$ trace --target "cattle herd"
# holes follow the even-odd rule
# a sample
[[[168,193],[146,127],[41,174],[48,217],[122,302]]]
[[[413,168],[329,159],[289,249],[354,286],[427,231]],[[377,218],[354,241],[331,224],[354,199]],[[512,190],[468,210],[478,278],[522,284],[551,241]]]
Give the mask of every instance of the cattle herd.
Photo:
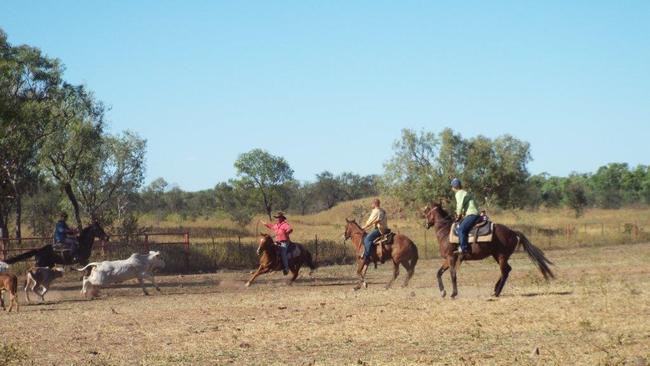
[[[132,279],[137,279],[140,284],[145,295],[149,295],[144,286],[144,280],[148,279],[159,292],[160,290],[155,281],[153,274],[155,270],[163,268],[165,264],[159,251],[150,251],[146,254],[133,253],[128,259],[110,261],[92,262],[77,271],[83,272],[81,293],[86,297],[90,296],[92,298],[98,296],[100,287],[108,285],[118,283]],[[40,297],[44,302],[44,296],[48,291],[50,284],[56,279],[62,277],[64,269],[43,267],[34,267],[27,271],[24,290],[26,301],[30,303],[29,292],[31,291]],[[4,310],[11,311],[14,307],[19,310],[17,299],[18,279],[16,275],[9,272],[9,267],[5,262],[0,262],[0,304]],[[3,292],[9,293],[9,309],[5,307]]]

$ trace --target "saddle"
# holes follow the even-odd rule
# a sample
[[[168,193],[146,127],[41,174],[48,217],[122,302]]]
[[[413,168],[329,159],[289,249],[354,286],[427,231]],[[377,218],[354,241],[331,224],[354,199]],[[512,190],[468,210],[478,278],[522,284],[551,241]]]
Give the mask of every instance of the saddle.
[[[493,229],[494,223],[488,219],[482,218],[473,226],[469,233],[468,237],[468,241],[472,243],[491,242],[493,238]],[[459,243],[458,223],[454,223],[450,231],[449,240],[450,243]]]
[[[376,245],[376,250],[377,256],[382,264],[385,262],[383,252],[389,250],[391,245],[393,244],[393,240],[396,234],[389,229],[388,228],[386,232],[379,237],[373,241],[373,245]],[[376,268],[376,262],[375,265]]]
[[[287,257],[288,259],[292,259],[300,256],[301,255],[301,251],[299,246],[292,242],[289,242],[287,246]],[[280,255],[279,248],[279,243],[276,242],[277,247],[276,248],[276,254],[279,259]]]
[[[378,245],[389,245],[393,243],[393,239],[396,234],[394,233],[389,229],[387,229],[386,233],[385,233],[373,241],[373,244]]]

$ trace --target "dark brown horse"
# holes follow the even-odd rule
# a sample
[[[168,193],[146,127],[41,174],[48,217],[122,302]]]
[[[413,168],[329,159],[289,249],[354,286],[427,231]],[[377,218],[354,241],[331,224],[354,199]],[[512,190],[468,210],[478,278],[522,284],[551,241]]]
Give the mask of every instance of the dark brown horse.
[[[535,263],[546,280],[554,276],[548,265],[552,263],[545,256],[542,250],[533,245],[521,232],[512,230],[503,225],[495,224],[492,242],[471,243],[471,254],[465,254],[462,258],[453,253],[456,248],[454,244],[449,244],[449,235],[453,221],[449,214],[443,209],[441,204],[436,203],[424,208],[424,214],[427,220],[427,229],[431,227],[435,228],[441,255],[443,262],[437,273],[437,279],[442,298],[447,295],[443,285],[442,276],[446,270],[450,269],[453,291],[450,297],[454,298],[458,295],[456,267],[462,260],[481,260],[489,256],[493,257],[499,264],[501,275],[494,288],[494,296],[499,297],[512,268],[508,263],[510,257],[520,243],[533,263]]]
[[[416,246],[406,235],[396,234],[391,245],[383,246],[378,245],[375,251],[371,252],[372,259],[375,263],[380,260],[383,264],[386,260],[391,259],[394,267],[393,276],[386,286],[389,289],[399,274],[399,265],[402,264],[407,272],[407,276],[404,281],[402,287],[406,287],[414,272],[418,259],[418,251]],[[364,287],[367,288],[367,284],[365,280],[365,275],[369,265],[364,263],[363,256],[364,248],[363,239],[367,233],[353,220],[346,219],[346,226],[344,236],[345,240],[352,239],[353,245],[354,243],[357,262],[357,273],[359,277],[359,281],[354,290]]]
[[[93,219],[91,224],[83,229],[78,236],[78,244],[77,259],[71,257],[73,256],[54,250],[53,244],[47,244],[40,248],[28,251],[5,260],[6,264],[11,264],[29,259],[35,256],[36,267],[53,267],[57,264],[66,265],[78,264],[82,266],[88,264],[89,258],[92,254],[92,250],[95,237],[106,241],[110,238],[105,232],[98,220]]]
[[[262,274],[274,271],[282,271],[283,267],[279,252],[277,246],[269,235],[260,233],[259,244],[257,251],[260,256],[259,267],[245,286],[249,287],[258,276]],[[313,262],[311,253],[301,244],[293,243],[299,251],[298,256],[289,259],[289,269],[292,275],[287,284],[291,285],[298,276],[300,268],[304,265],[308,266],[311,270],[309,274],[311,275],[316,266]]]

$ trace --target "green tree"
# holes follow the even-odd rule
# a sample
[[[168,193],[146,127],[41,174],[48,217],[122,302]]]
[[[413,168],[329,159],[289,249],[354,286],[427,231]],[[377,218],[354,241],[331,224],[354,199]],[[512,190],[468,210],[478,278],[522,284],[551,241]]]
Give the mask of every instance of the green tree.
[[[285,159],[281,157],[276,157],[265,151],[260,149],[254,149],[246,153],[240,154],[234,165],[241,180],[241,184],[254,187],[254,190],[257,195],[257,202],[261,203],[270,220],[273,209],[286,198],[287,188],[284,184],[293,180],[293,171]]]
[[[401,137],[394,145],[395,155],[385,166],[384,185],[388,192],[396,196],[407,205],[420,204],[443,198],[452,198],[449,183],[454,176],[460,178],[466,187],[474,193],[476,198],[487,204],[495,204],[506,207],[518,207],[529,203],[525,198],[528,194],[528,172],[526,167],[530,159],[530,145],[507,134],[494,140],[481,136],[470,139],[464,139],[450,129],[445,129],[437,136],[431,132],[422,131],[418,134],[412,130],[404,129]]]
[[[289,183],[292,198],[291,203],[291,208],[297,211],[302,215],[304,215],[308,213],[310,209],[314,205],[313,198],[315,196],[314,191],[314,183],[304,182],[299,182],[295,180]]]
[[[382,180],[382,184],[387,193],[396,197],[408,205],[419,204],[440,196],[443,192],[443,173],[441,169],[437,169],[436,160],[440,142],[434,133],[422,131],[418,133],[409,129],[403,129],[399,140],[394,142],[393,147],[395,154],[384,166],[385,172]]]
[[[102,150],[103,138],[104,117],[105,109],[102,103],[95,100],[94,96],[83,87],[77,87],[66,84],[58,94],[53,114],[56,124],[40,152],[40,160],[43,167],[59,185],[66,195],[73,209],[74,216],[78,227],[82,226],[80,205],[75,188],[78,182],[86,182],[92,179],[100,159],[104,154]]]
[[[132,197],[142,185],[144,178],[144,163],[146,147],[146,141],[134,133],[127,131],[120,135],[114,136],[104,136],[98,152],[99,155],[89,170],[79,175],[75,182],[75,191],[79,192],[80,202],[88,215],[92,217],[102,217],[105,222],[110,222],[114,219],[121,220],[132,208],[133,201]]]
[[[61,83],[62,68],[57,60],[44,56],[39,49],[25,45],[13,46],[8,42],[6,34],[0,28],[0,152],[0,182],[2,194],[0,196],[0,221],[3,225],[3,235],[8,235],[6,225],[8,212],[7,207],[12,206],[15,210],[15,233],[17,238],[21,237],[22,212],[24,195],[32,193],[38,172],[36,168],[37,152],[50,131],[51,121],[49,117],[52,96]]]
[[[346,194],[339,180],[329,171],[324,171],[321,173],[316,175],[316,180],[313,186],[313,198],[322,203],[326,209],[329,209],[345,198]]]
[[[254,197],[251,194],[255,189],[250,181],[230,181],[234,184],[222,183],[217,184],[214,190],[216,201],[216,207],[227,213],[230,218],[235,222],[243,226],[250,223],[254,215],[253,204]]]
[[[585,209],[589,204],[587,196],[586,180],[584,176],[572,175],[565,181],[565,187],[564,189],[565,195],[564,199],[567,206],[575,211],[576,217],[580,217],[584,212]]]
[[[34,190],[26,198],[24,204],[24,210],[26,222],[30,228],[32,233],[37,236],[48,237],[52,237],[53,228],[53,224],[56,220],[60,211],[61,192],[55,185],[48,181],[41,178],[38,179]]]

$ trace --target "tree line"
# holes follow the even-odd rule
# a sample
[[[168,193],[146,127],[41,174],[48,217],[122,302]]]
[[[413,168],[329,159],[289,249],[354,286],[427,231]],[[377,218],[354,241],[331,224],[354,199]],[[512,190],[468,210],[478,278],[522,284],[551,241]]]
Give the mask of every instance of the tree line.
[[[406,205],[415,206],[439,200],[453,201],[449,183],[454,176],[460,178],[482,205],[488,207],[537,209],[541,207],[567,207],[573,209],[578,216],[591,207],[614,209],[630,205],[637,206],[650,204],[650,166],[642,165],[631,167],[625,163],[612,163],[602,166],[594,173],[573,173],[566,177],[552,176],[546,173],[530,175],[527,166],[531,159],[530,144],[509,135],[505,135],[492,139],[482,136],[466,138],[448,128],[438,133],[426,131],[403,130],[400,138],[393,144],[394,156],[386,163],[381,187],[383,193],[394,196]]]
[[[316,175],[314,181],[299,181],[293,178],[293,171],[284,158],[273,155],[261,149],[254,149],[240,155],[234,164],[239,176],[226,182],[219,182],[214,188],[195,192],[186,192],[177,187],[172,187],[162,178],[158,178],[145,187],[138,196],[136,207],[140,213],[153,215],[160,220],[173,213],[180,214],[182,219],[211,216],[220,211],[234,221],[243,225],[248,224],[256,214],[265,213],[270,219],[273,211],[280,210],[303,215],[328,209],[340,202],[379,194],[379,176],[363,176],[348,172],[335,175],[327,170]]]

